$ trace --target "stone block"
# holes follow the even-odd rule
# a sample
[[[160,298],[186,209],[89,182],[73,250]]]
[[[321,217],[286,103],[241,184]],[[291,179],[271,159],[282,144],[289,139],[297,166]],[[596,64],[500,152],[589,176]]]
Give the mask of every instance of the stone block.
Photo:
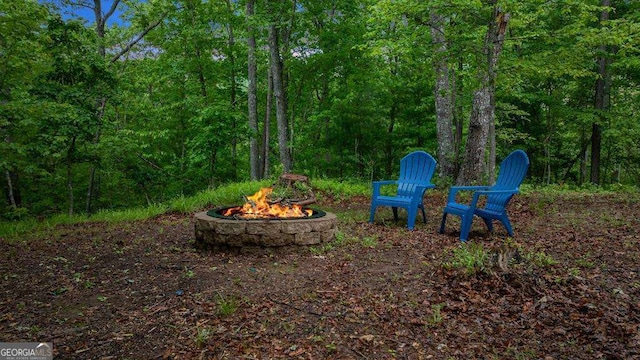
[[[241,221],[227,220],[221,219],[215,223],[215,232],[226,235],[237,235],[242,234],[246,232],[246,222]]]
[[[309,232],[307,233],[301,233],[295,234],[295,244],[300,245],[313,245],[321,243],[322,240],[320,232]]]
[[[273,237],[278,236],[281,232],[282,226],[281,221],[250,221],[246,222],[246,233],[251,234],[258,234]]]
[[[288,234],[294,234],[311,232],[313,230],[312,225],[312,220],[302,221],[288,220],[290,221],[283,221],[282,228],[282,232]]]

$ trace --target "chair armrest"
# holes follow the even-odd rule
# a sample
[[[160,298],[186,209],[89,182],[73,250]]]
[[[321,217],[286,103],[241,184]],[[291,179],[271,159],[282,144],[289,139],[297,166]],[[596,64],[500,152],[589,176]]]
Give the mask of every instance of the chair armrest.
[[[436,187],[436,185],[432,184],[426,184],[422,185],[417,185],[415,191],[415,193],[420,195],[421,196],[416,196],[412,198],[412,203],[415,203],[415,205],[421,204],[424,193],[427,189],[431,189]]]
[[[481,190],[477,191],[474,193],[472,201],[470,205],[471,208],[475,209],[480,196],[486,196],[494,194],[516,194],[520,191],[517,189],[513,190]]]
[[[373,196],[374,198],[380,195],[380,190],[381,186],[386,185],[388,185],[397,184],[397,180],[382,180],[380,181],[374,181],[372,182],[373,188]]]
[[[492,188],[489,186],[454,186],[450,188],[447,203],[455,203],[455,199],[456,195],[459,191],[473,191],[488,190]]]

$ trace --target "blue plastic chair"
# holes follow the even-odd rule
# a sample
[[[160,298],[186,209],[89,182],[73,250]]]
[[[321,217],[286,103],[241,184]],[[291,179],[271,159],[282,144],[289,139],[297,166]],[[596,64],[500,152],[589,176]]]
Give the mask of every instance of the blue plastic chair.
[[[426,190],[436,186],[430,182],[436,167],[436,161],[431,155],[423,151],[415,151],[402,158],[400,162],[400,175],[398,180],[373,181],[373,192],[370,211],[369,223],[373,223],[376,208],[380,206],[388,206],[392,207],[395,221],[398,221],[398,208],[403,208],[407,210],[408,214],[407,226],[410,231],[414,228],[416,215],[419,208],[422,212],[423,219],[426,224],[426,216],[423,203],[423,196]],[[396,196],[391,196],[380,195],[382,185],[397,185]]]
[[[460,241],[467,241],[474,215],[483,219],[489,231],[493,231],[493,220],[498,220],[503,224],[509,235],[513,237],[513,230],[506,211],[506,207],[513,196],[519,192],[519,187],[526,175],[529,165],[529,158],[523,150],[516,150],[506,157],[501,163],[498,177],[494,186],[461,186],[451,187],[446,205],[443,211],[440,233],[444,233],[446,219],[448,214],[456,215],[461,217]],[[470,205],[456,203],[456,193],[465,190],[474,191]],[[486,196],[486,203],[484,208],[477,208],[480,196]]]

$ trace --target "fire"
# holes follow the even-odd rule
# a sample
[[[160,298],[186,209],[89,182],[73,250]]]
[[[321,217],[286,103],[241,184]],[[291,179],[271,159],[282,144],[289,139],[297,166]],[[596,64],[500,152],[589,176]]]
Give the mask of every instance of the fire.
[[[247,197],[247,201],[243,206],[230,208],[224,211],[221,215],[228,216],[238,216],[242,218],[268,218],[279,217],[286,218],[311,216],[313,211],[309,209],[305,209],[300,205],[295,204],[291,206],[285,206],[277,203],[275,204],[269,204],[267,200],[268,195],[272,193],[273,189],[271,186],[267,188],[261,188],[259,191],[252,195]]]

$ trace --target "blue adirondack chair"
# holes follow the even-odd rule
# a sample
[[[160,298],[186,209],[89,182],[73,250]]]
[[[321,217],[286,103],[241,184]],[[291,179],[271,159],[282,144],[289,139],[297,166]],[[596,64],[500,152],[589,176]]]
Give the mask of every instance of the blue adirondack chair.
[[[513,237],[513,230],[506,211],[506,207],[513,196],[519,192],[519,187],[527,172],[529,165],[529,158],[523,150],[516,150],[506,157],[501,163],[497,180],[494,186],[463,186],[451,187],[446,205],[443,211],[440,233],[444,233],[447,214],[453,214],[461,217],[460,241],[467,241],[474,215],[483,219],[489,231],[493,231],[493,220],[498,220],[503,224],[509,235]],[[470,205],[456,203],[456,193],[463,190],[474,191]],[[486,196],[486,205],[482,208],[477,208],[480,196]]]
[[[436,167],[436,161],[431,155],[423,151],[415,151],[402,158],[400,162],[400,175],[398,180],[385,180],[373,182],[373,192],[371,204],[369,222],[373,223],[376,208],[380,206],[388,206],[392,207],[395,221],[398,221],[398,208],[403,208],[407,210],[408,216],[407,228],[411,231],[414,227],[418,208],[422,211],[422,217],[426,224],[426,215],[424,210],[423,199],[424,192],[428,189],[436,187],[430,182]],[[380,191],[382,186],[393,184],[397,185],[396,196],[391,196],[381,195]]]

